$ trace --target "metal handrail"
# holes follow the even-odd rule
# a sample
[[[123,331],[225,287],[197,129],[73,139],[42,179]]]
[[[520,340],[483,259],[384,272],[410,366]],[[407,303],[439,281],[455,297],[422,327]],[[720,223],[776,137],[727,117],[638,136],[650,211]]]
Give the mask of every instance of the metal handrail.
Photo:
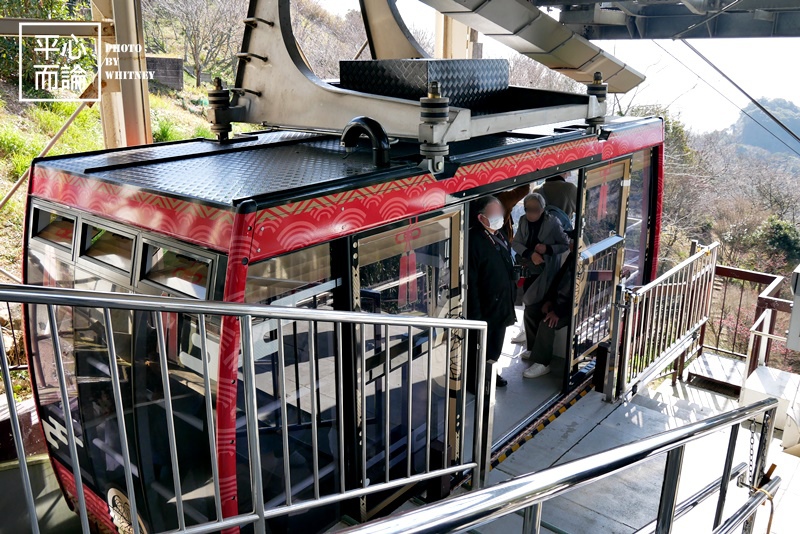
[[[623,284],[617,285],[616,304],[612,321],[614,328],[610,353],[610,363],[606,375],[606,398],[610,401],[622,396],[634,395],[638,389],[654,379],[696,344],[697,335],[708,319],[715,268],[718,242],[700,248],[685,260],[651,282],[635,290],[629,289]]]
[[[214,301],[200,301],[195,299],[106,292],[85,291],[68,288],[60,288],[25,285],[0,284],[0,301],[4,301],[47,305],[151,311],[228,316],[251,316],[255,318],[276,319],[303,321],[338,322],[354,324],[375,324],[397,326],[412,326],[422,328],[444,328],[485,330],[487,324],[483,321],[423,316],[397,315],[339,311]]]
[[[699,251],[661,275],[654,280],[645,285],[638,288],[635,292],[635,294],[640,295],[652,290],[655,287],[667,280],[698,259],[709,254],[719,246],[719,242],[714,242],[709,245],[702,247]]]
[[[651,459],[659,455],[675,451],[692,441],[708,436],[717,431],[740,423],[777,407],[777,399],[769,398],[738,409],[596,454],[553,467],[536,473],[520,476],[496,485],[391,517],[340,531],[347,533],[370,534],[409,534],[459,531],[477,527],[502,517],[537,505],[547,500]]]
[[[431,466],[431,406],[427,405],[425,472],[411,473],[411,418],[407,443],[408,475],[392,479],[387,469],[385,481],[367,483],[366,464],[362,463],[362,487],[346,487],[342,477],[339,492],[321,497],[315,485],[315,499],[293,502],[288,460],[288,430],[284,424],[281,431],[284,460],[285,505],[265,508],[259,451],[261,451],[258,423],[253,330],[254,319],[274,320],[277,331],[278,385],[281,421],[288,419],[283,332],[286,323],[307,321],[311,332],[318,323],[334,324],[337,341],[334,348],[336,364],[341,370],[344,353],[342,341],[342,324],[383,326],[388,334],[388,326],[398,326],[408,330],[408,361],[410,366],[413,356],[412,328],[428,331],[427,402],[432,402],[432,343],[435,328],[445,330],[446,350],[450,353],[452,331],[476,331],[479,341],[477,384],[493,386],[494,362],[484,365],[487,328],[485,321],[419,316],[362,313],[196,300],[170,297],[87,291],[63,288],[0,284],[0,301],[46,306],[49,326],[62,405],[68,405],[67,379],[57,325],[56,307],[94,308],[102,310],[113,394],[117,413],[123,413],[115,347],[110,309],[153,313],[158,347],[157,354],[163,387],[163,405],[165,409],[176,507],[178,512],[178,532],[193,533],[216,532],[229,527],[253,524],[256,532],[266,532],[265,519],[298,512],[440,477],[472,470],[475,487],[480,487],[488,467],[492,416],[483,408],[492,404],[493,391],[475,398],[475,419],[472,428],[472,459],[436,468]],[[182,511],[183,496],[180,477],[177,471],[178,460],[167,358],[164,312],[197,315],[201,341],[202,382],[205,393],[210,453],[214,459],[215,427],[212,412],[205,324],[206,316],[232,317],[239,320],[241,331],[241,360],[252,493],[254,502],[254,511],[222,519],[219,508],[221,496],[220,473],[212,467],[213,488],[217,506],[217,520],[190,526],[185,523]],[[87,509],[73,425],[66,423],[67,441],[75,483],[77,509],[84,533],[89,531]],[[120,444],[125,471],[125,484],[130,502],[131,517],[138,517],[124,418],[118,417]],[[20,469],[33,532],[38,532],[37,517],[26,464],[22,460]],[[25,459],[25,453],[11,389],[7,386],[6,394],[13,423],[12,427],[18,456]],[[338,398],[339,448],[344,449],[342,400]],[[0,362],[4,381],[10,382],[4,347],[0,338]],[[365,364],[362,356],[360,374],[360,398],[365,399]],[[318,469],[316,445],[312,445],[315,477]],[[138,522],[134,520],[131,526],[134,534],[139,534]],[[366,418],[362,418],[361,433],[366,436]],[[466,414],[466,396],[462,395],[462,411]],[[384,452],[387,467],[389,454],[387,440]],[[316,419],[312,419],[312,436],[316,431]],[[363,336],[360,351],[367,353]],[[388,378],[389,359],[385,358],[385,369]],[[336,386],[342,391],[341,372]],[[461,370],[461,381],[466,380],[466,370]],[[462,457],[466,440],[461,440]],[[446,384],[445,398],[449,398]],[[340,465],[345,457],[340,454]],[[312,413],[318,410],[314,403]],[[444,363],[450,365],[449,356]]]

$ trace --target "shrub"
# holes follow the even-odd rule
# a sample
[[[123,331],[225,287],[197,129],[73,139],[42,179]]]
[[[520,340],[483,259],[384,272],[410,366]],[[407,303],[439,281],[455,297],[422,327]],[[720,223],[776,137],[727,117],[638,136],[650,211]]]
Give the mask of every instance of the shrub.
[[[204,138],[213,139],[214,135],[213,134],[208,126],[197,126],[194,130],[191,137],[200,137]]]
[[[153,132],[153,138],[154,142],[162,142],[179,140],[181,137],[174,124],[167,119],[161,119],[156,123],[156,127]]]

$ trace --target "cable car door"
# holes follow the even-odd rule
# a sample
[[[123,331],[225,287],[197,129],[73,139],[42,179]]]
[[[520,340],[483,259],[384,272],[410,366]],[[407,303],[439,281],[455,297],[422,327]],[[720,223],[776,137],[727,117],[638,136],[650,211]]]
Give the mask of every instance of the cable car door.
[[[455,380],[459,377],[462,345],[455,333],[448,339],[444,330],[436,329],[425,330],[400,326],[370,326],[355,332],[361,349],[356,370],[366,401],[357,406],[357,422],[366,429],[365,442],[359,443],[361,462],[358,476],[365,471],[368,479],[384,481],[424,472],[428,466],[432,469],[449,465],[450,459],[460,459],[462,452],[458,436],[463,433],[458,415],[462,386]],[[416,218],[359,236],[354,243],[357,276],[353,276],[356,311],[436,317],[458,317],[461,313],[462,233],[463,218],[460,209],[421,220]],[[362,501],[362,519],[369,519],[401,497],[400,493],[390,496],[371,496]],[[430,402],[430,457],[426,455],[428,402]],[[447,452],[442,448],[445,441],[449,444]]]
[[[580,176],[580,193],[577,246],[573,322],[572,327],[572,349],[565,378],[583,360],[593,353],[600,343],[609,340],[612,332],[612,313],[615,302],[615,289],[621,278],[624,261],[624,238],[630,183],[630,158],[581,169]]]

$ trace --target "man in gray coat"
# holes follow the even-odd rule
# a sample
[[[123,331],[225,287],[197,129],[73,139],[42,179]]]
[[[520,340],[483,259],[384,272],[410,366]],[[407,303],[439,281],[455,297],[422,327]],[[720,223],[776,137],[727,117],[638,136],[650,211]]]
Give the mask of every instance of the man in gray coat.
[[[536,190],[544,197],[548,205],[552,205],[557,207],[563,211],[568,217],[572,217],[576,210],[576,205],[578,193],[577,186],[571,183],[566,181],[566,177],[563,173],[546,179],[544,184]]]
[[[511,246],[521,257],[524,270],[525,282],[523,286],[524,325],[528,349],[533,348],[539,323],[543,316],[541,311],[542,303],[561,264],[561,255],[569,249],[569,239],[557,218],[545,212],[546,203],[541,194],[531,193],[524,198],[525,215],[520,218],[519,225]],[[530,352],[529,350],[522,354],[523,359],[528,359]]]

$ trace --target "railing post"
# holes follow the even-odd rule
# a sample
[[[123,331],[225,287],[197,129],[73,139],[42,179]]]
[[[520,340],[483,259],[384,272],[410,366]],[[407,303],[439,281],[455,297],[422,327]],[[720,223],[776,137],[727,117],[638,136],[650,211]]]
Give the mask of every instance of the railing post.
[[[617,374],[620,368],[625,369],[627,354],[620,351],[620,339],[621,331],[626,329],[622,323],[623,319],[622,309],[625,292],[625,288],[624,284],[618,284],[616,288],[615,298],[615,302],[612,313],[612,333],[611,346],[608,354],[606,379],[604,389],[606,402],[613,402],[618,398],[617,383]]]
[[[731,426],[728,446],[722,476],[720,482],[720,486],[718,500],[713,525],[715,529],[721,524],[725,504],[735,450],[736,443],[738,436],[739,424]]]
[[[657,516],[656,534],[669,534],[672,529],[677,501],[677,495],[685,446],[681,446],[671,450],[667,453],[667,457]]]
[[[763,340],[759,339],[758,364],[759,366],[763,366],[767,365],[769,345],[770,339],[768,338]],[[765,319],[759,331],[766,333],[770,333],[774,330],[773,319],[773,311],[769,309],[764,310]]]
[[[536,503],[524,510],[522,534],[539,534],[540,530],[542,510],[542,503]]]
[[[758,450],[756,456],[751,480],[749,481],[751,486],[751,497],[755,492],[755,488],[759,488],[761,485],[770,445],[774,432],[775,424],[775,417],[778,407],[774,407],[764,413],[759,440]],[[752,534],[755,521],[755,511],[745,522],[742,530],[742,534]]]
[[[10,422],[18,460],[19,468],[19,472],[22,479],[22,483],[23,491],[28,510],[30,522],[31,532],[35,534],[39,533],[38,521],[31,483],[27,464],[27,460],[13,392],[12,382],[8,366],[8,362],[2,336],[0,334],[0,365],[8,407]],[[65,410],[68,417],[69,411]],[[67,425],[71,422],[68,418]],[[50,328],[55,328],[52,324]]]
[[[483,385],[477,389],[478,394],[484,394],[484,400],[481,412],[476,415],[481,418],[481,424],[476,425],[476,434],[473,439],[475,444],[473,454],[474,460],[477,464],[473,478],[473,489],[481,489],[485,483],[486,477],[490,469],[493,426],[493,417],[495,405],[497,362],[491,359],[485,366],[486,370]]]
[[[770,309],[769,312],[767,333],[774,336],[776,324],[776,317],[777,315],[776,310]],[[769,365],[769,359],[771,351],[773,339],[768,337],[766,340],[764,354],[765,354],[764,361],[764,365]]]

